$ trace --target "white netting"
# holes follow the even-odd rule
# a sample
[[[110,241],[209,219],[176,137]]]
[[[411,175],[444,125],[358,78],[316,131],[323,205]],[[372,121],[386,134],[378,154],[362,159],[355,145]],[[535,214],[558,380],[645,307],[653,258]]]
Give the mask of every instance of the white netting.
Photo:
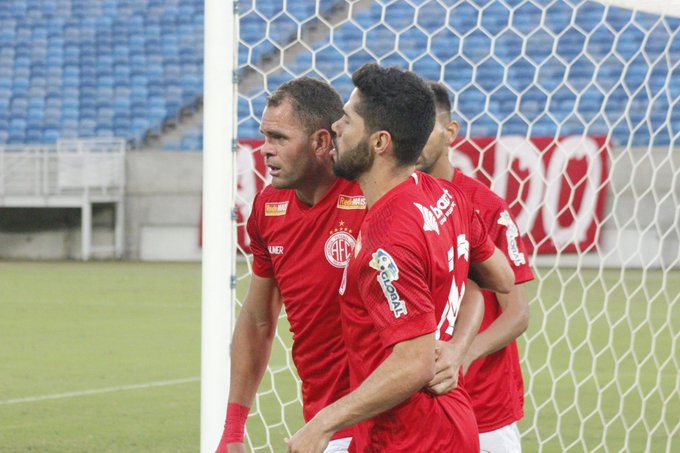
[[[239,84],[240,197],[237,201],[245,218],[252,193],[262,185],[264,169],[257,153],[259,120],[266,95],[282,82],[298,75],[313,75],[330,80],[346,100],[351,90],[350,74],[362,64],[371,61],[410,68],[426,78],[444,82],[451,89],[454,116],[461,122],[463,139],[451,153],[456,166],[486,182],[509,201],[532,252],[537,279],[529,284],[531,325],[519,343],[525,382],[525,417],[520,424],[525,451],[680,451],[680,368],[677,351],[680,320],[680,156],[674,150],[680,130],[680,19],[618,8],[607,2],[549,0],[395,1],[326,2],[255,0],[240,2]],[[248,423],[248,444],[253,451],[282,451],[282,438],[302,426],[297,380],[290,358],[290,340],[283,316],[281,334],[276,340],[270,365]],[[243,264],[239,277],[240,301],[249,280],[249,267]]]

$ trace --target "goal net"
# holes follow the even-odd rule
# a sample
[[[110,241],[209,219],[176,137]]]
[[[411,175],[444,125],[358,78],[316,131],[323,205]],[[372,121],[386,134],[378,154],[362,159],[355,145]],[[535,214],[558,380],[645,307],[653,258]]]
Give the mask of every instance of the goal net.
[[[451,147],[451,159],[459,169],[481,180],[508,201],[531,253],[536,279],[527,285],[531,310],[530,329],[518,340],[525,382],[525,417],[519,424],[525,451],[680,451],[680,408],[678,342],[680,323],[680,155],[675,149],[680,131],[680,22],[671,2],[637,2],[648,11],[632,10],[630,1],[518,0],[278,1],[239,1],[238,189],[240,262],[237,278],[238,300],[242,300],[249,281],[248,239],[242,231],[254,193],[266,184],[267,175],[257,148],[261,143],[259,124],[266,96],[280,83],[304,74],[326,79],[347,99],[352,88],[351,73],[367,61],[412,69],[427,79],[442,81],[451,91],[454,118],[461,124],[460,139]],[[283,451],[283,440],[302,426],[299,385],[290,356],[290,337],[283,314],[270,365],[248,419],[246,442],[251,451]]]

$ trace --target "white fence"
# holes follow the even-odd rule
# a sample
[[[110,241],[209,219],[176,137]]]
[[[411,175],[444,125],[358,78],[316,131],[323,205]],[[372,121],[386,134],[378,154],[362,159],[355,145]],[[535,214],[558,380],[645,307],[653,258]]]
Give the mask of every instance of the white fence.
[[[54,146],[42,145],[0,146],[0,207],[62,208],[67,207],[81,208],[82,216],[82,259],[87,260],[93,251],[105,252],[112,251],[115,257],[121,257],[123,253],[124,235],[123,225],[125,182],[125,142],[121,139],[83,139],[81,140],[61,140]],[[115,207],[115,224],[114,245],[99,247],[93,250],[92,243],[92,205],[96,203],[113,203]]]

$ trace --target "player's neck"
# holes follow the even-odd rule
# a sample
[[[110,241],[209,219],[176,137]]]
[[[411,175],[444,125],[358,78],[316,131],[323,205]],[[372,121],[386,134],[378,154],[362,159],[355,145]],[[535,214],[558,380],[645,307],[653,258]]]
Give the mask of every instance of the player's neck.
[[[374,164],[371,169],[357,178],[357,180],[366,198],[367,207],[369,208],[388,192],[409,178],[415,169],[414,166],[400,166],[378,165]]]
[[[336,180],[336,177],[332,171],[328,169],[324,169],[313,175],[310,178],[306,183],[295,189],[297,198],[304,204],[311,206],[315,205],[318,201],[322,199]]]
[[[435,163],[429,173],[433,177],[442,179],[448,181],[452,181],[454,174],[454,168],[450,163],[448,159],[448,153],[442,153],[442,155]]]

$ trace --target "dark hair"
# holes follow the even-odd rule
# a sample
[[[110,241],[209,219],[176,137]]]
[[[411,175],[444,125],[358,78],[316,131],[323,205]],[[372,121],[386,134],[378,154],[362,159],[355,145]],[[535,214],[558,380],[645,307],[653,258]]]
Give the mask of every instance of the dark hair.
[[[434,126],[435,120],[435,108],[432,92],[423,79],[412,72],[395,67],[384,68],[372,63],[361,66],[352,76],[352,80],[360,93],[360,101],[356,111],[364,120],[369,133],[381,130],[387,130],[392,138],[395,156],[398,162],[403,165],[411,165],[416,162]]]
[[[283,83],[272,93],[266,99],[266,105],[276,107],[287,101],[291,103],[294,112],[300,123],[307,133],[311,133],[319,129],[326,129],[334,136],[330,126],[343,115],[343,103],[337,91],[328,83],[321,80],[308,77],[300,77]]]
[[[433,81],[429,81],[428,84],[434,95],[435,104],[437,109],[447,113],[450,118],[451,112],[451,103],[448,90],[444,85],[438,82]]]

